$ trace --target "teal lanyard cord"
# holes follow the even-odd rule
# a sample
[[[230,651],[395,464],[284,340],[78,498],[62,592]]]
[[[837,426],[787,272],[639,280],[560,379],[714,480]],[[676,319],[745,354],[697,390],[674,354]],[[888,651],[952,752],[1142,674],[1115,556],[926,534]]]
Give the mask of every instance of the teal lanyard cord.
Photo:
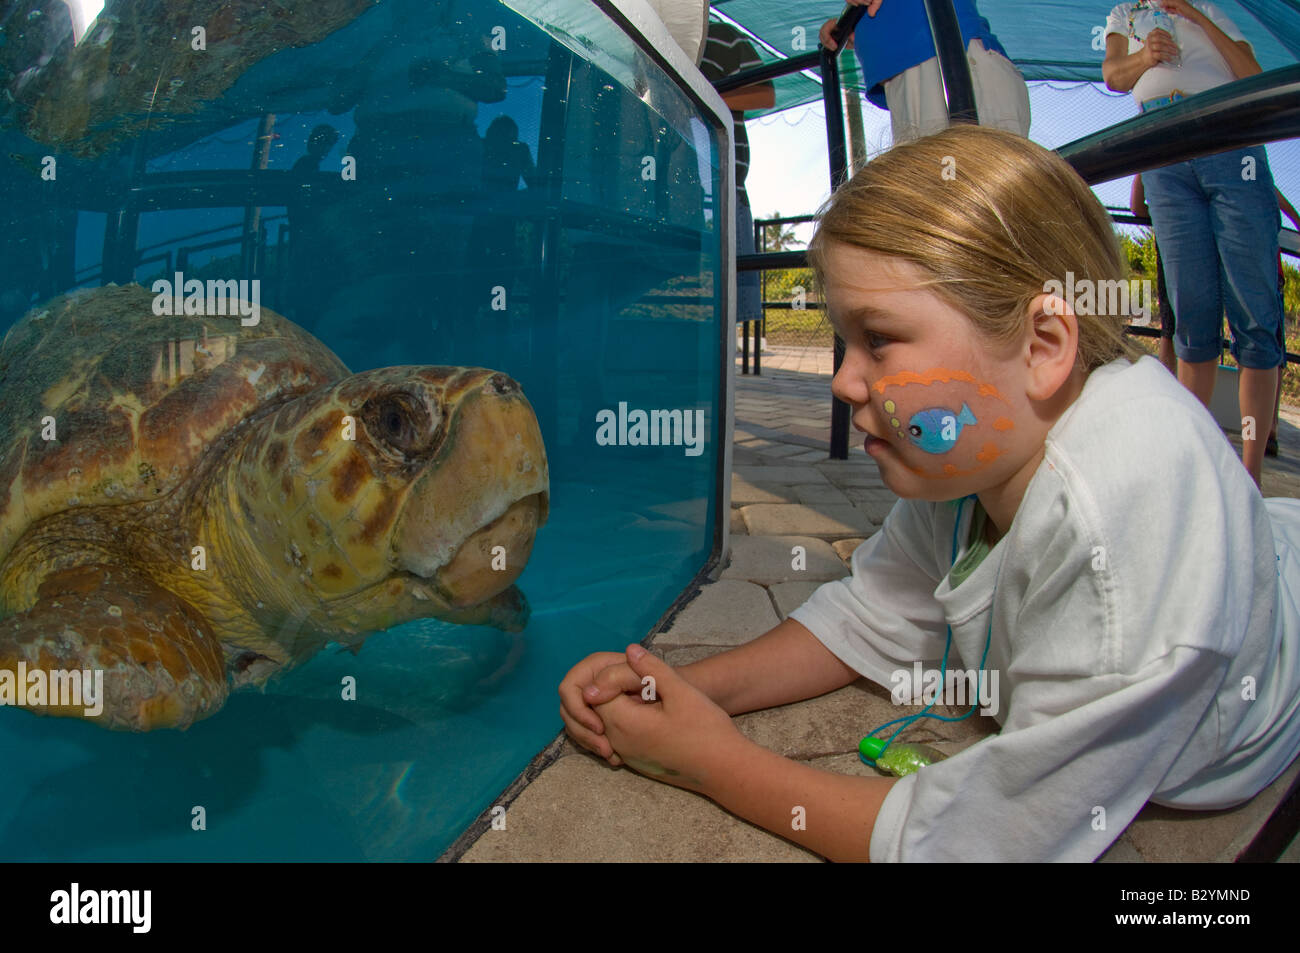
[[[947,722],[957,722],[969,718],[979,705],[977,700],[963,716],[944,716],[928,713],[939,702],[937,698],[919,713],[890,721],[871,730],[868,734],[868,738],[893,725],[903,722],[889,737],[881,751],[881,755],[900,733],[917,720],[925,717]],[[957,554],[957,547],[965,501],[976,498],[972,495],[960,500],[953,535],[951,561],[955,566]],[[947,660],[952,642],[952,628],[947,625],[947,638],[941,664],[940,687],[941,693],[946,676]],[[990,620],[986,643],[978,671],[983,671],[991,644],[992,622],[992,606],[990,603]],[[874,768],[875,762],[869,759],[859,750],[860,760]]]

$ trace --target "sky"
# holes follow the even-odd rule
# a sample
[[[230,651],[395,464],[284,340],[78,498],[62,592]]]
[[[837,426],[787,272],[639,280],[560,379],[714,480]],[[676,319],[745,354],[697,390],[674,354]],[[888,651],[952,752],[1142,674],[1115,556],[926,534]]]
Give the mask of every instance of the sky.
[[[768,217],[778,211],[784,216],[814,213],[829,194],[829,171],[822,104],[818,102],[745,123],[751,146],[751,166],[746,185],[755,218]],[[1029,138],[1051,149],[1137,115],[1136,105],[1130,95],[1112,93],[1099,84],[1029,82],[1032,121]],[[1279,190],[1300,207],[1300,139],[1267,144],[1269,163]],[[887,148],[891,140],[888,113],[863,100],[864,131],[869,155]],[[1128,206],[1131,175],[1093,187],[1103,204]],[[812,234],[811,225],[798,227],[796,234],[805,241]]]

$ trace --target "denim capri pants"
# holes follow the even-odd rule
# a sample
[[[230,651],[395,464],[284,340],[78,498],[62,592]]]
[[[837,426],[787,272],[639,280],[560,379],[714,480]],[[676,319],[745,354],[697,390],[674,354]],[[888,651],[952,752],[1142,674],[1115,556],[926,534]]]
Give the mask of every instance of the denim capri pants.
[[[1142,173],[1146,197],[1159,247],[1164,278],[1178,323],[1173,342],[1177,358],[1193,364],[1219,359],[1221,352],[1222,319],[1225,311],[1232,337],[1231,352],[1240,366],[1253,369],[1277,368],[1283,358],[1277,342],[1282,320],[1277,285],[1279,210],[1264,147],[1254,146],[1190,160]]]

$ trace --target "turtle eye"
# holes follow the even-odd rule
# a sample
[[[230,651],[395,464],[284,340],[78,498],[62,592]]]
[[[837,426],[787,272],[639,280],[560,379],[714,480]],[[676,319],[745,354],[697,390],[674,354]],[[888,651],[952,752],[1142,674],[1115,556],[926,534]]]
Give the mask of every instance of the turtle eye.
[[[405,456],[419,453],[428,448],[434,435],[432,424],[420,401],[405,393],[394,393],[375,398],[369,403],[364,414],[370,432],[377,441]]]
[[[383,437],[391,442],[400,446],[409,443],[412,429],[410,420],[405,410],[398,402],[389,400],[380,408],[380,423]]]
[[[922,430],[919,425],[912,425],[908,428],[909,432],[912,436],[918,437],[922,435]]]

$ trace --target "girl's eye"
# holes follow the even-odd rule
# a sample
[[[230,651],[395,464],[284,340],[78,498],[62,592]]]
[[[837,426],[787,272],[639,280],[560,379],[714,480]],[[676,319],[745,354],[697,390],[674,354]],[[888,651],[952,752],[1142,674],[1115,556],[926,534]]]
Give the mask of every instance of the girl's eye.
[[[864,339],[869,349],[874,351],[880,349],[884,346],[889,343],[889,339],[875,333],[868,331],[864,331]]]

